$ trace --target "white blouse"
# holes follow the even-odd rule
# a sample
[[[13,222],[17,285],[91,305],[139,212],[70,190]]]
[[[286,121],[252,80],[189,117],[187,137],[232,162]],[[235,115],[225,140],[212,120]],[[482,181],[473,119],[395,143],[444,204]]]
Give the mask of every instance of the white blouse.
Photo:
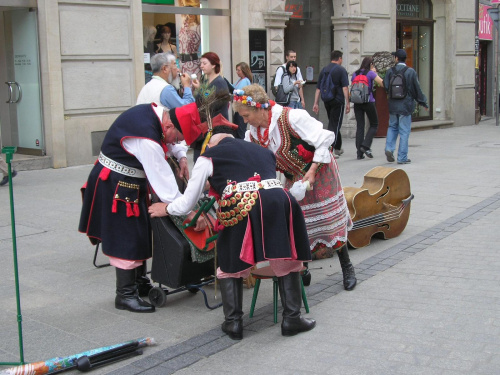
[[[323,124],[309,115],[307,111],[302,109],[291,109],[289,112],[289,122],[291,126],[303,141],[315,147],[313,162],[329,164],[331,160],[331,155],[329,148],[335,140],[335,134],[329,130],[323,129]],[[269,129],[269,144],[268,149],[275,153],[281,145],[281,137],[279,133],[279,129],[277,122],[283,110],[282,106],[275,104],[271,109],[272,113],[271,122]],[[252,125],[245,135],[245,140],[250,142],[250,134],[258,140],[257,128]],[[264,133],[264,128],[260,128],[261,132],[261,137]]]

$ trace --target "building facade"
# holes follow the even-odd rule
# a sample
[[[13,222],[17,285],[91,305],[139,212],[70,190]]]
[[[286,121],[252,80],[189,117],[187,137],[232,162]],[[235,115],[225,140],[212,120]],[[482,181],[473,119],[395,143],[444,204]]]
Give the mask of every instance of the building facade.
[[[173,32],[172,42],[177,48],[181,70],[196,69],[196,56],[214,50],[221,58],[224,76],[231,82],[236,82],[235,65],[243,61],[249,63],[254,74],[254,80],[270,90],[270,77],[283,62],[285,49],[295,49],[305,80],[306,108],[311,114],[316,80],[322,67],[328,63],[331,49],[344,51],[344,65],[350,74],[358,68],[363,58],[380,51],[393,51],[397,48],[404,48],[409,56],[408,63],[417,70],[424,93],[428,96],[431,110],[415,112],[414,127],[457,126],[475,123],[476,77],[476,47],[477,3],[467,0],[142,0],[0,0],[0,59],[2,66],[0,77],[6,84],[0,98],[1,144],[18,146],[18,152],[43,157],[54,168],[93,163],[106,131],[117,116],[135,103],[137,95],[145,81],[145,69],[149,56],[145,51],[144,27],[169,24]],[[343,131],[348,137],[354,134],[354,115],[346,117]],[[318,118],[327,124],[323,107]]]

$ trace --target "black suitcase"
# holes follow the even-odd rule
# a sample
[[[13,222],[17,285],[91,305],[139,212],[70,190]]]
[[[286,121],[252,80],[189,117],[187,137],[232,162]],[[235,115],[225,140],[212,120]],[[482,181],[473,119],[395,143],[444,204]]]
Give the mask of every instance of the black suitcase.
[[[153,255],[151,273],[152,280],[160,284],[163,284],[171,288],[180,288],[190,284],[197,284],[202,279],[215,275],[214,264],[214,258],[203,263],[193,262],[191,256],[191,249],[188,241],[169,217],[151,218],[153,237]]]

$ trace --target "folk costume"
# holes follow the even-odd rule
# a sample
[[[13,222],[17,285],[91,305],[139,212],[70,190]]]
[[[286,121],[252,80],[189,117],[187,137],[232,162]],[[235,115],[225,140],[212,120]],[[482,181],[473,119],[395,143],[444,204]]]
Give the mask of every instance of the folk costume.
[[[225,319],[221,329],[233,339],[238,340],[242,338],[243,327],[242,322],[242,278],[248,275],[252,266],[259,262],[269,260],[278,278],[283,307],[282,335],[292,335],[315,328],[315,321],[300,317],[301,291],[299,271],[302,267],[302,261],[310,260],[309,242],[301,209],[295,199],[284,189],[276,178],[276,161],[272,152],[242,140],[226,137],[199,157],[192,171],[192,177],[183,196],[175,200],[167,206],[168,213],[174,215],[182,215],[195,204],[207,181],[210,183],[212,194],[218,197],[218,214],[219,230],[217,242],[218,276],[220,283]],[[228,122],[222,117],[218,117],[223,122]]]
[[[299,202],[304,214],[310,245],[311,252],[325,246],[340,249],[338,253],[344,277],[344,286],[348,291],[354,288],[356,281],[354,274],[354,268],[350,262],[346,245],[348,231],[352,226],[352,221],[349,214],[340,179],[337,163],[331,153],[330,147],[335,139],[334,133],[324,129],[321,123],[309,115],[306,111],[286,108],[276,104],[271,107],[270,123],[269,128],[264,129],[251,126],[246,135],[246,140],[259,144],[275,153],[277,162],[277,169],[285,175],[286,179],[285,187],[289,190],[295,181],[301,180],[309,169],[312,162],[320,163],[312,190],[306,192],[305,198]]]
[[[195,164],[188,186],[183,196],[168,205],[168,212],[173,215],[184,215],[197,201],[204,188],[207,178],[210,184],[212,193],[218,197],[219,209],[217,214],[219,223],[222,227],[217,239],[219,278],[225,278],[249,269],[258,262],[274,259],[298,261],[298,270],[302,269],[302,261],[307,261],[311,259],[309,243],[301,209],[295,199],[287,192],[276,178],[276,163],[274,155],[269,151],[262,152],[256,145],[232,138],[224,138],[216,147],[208,149]]]
[[[131,108],[120,115],[110,127],[103,141],[99,157],[82,190],[83,203],[79,227],[80,232],[87,234],[92,244],[102,243],[102,252],[110,258],[111,264],[116,267],[117,281],[117,295],[115,301],[115,308],[138,312],[153,312],[154,307],[143,301],[138,295],[138,281],[145,276],[141,267],[144,261],[152,256],[151,231],[148,210],[149,184],[162,201],[169,202],[180,196],[174,174],[165,159],[165,152],[162,139],[163,135],[161,120],[164,108],[151,104],[142,104]],[[198,115],[195,103],[176,109],[180,118]]]

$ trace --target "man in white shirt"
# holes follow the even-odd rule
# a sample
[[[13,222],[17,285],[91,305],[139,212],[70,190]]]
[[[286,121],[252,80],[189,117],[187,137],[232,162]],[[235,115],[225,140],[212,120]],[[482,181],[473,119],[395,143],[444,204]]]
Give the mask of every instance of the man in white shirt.
[[[284,73],[286,73],[286,66],[289,61],[296,61],[297,57],[295,50],[287,50],[285,56],[286,61],[282,66],[278,68],[275,75],[274,86],[277,91],[277,87],[282,83],[282,78]],[[304,108],[305,108],[305,104],[302,85],[300,85],[299,96]],[[296,76],[298,81],[303,81],[303,79],[300,68],[297,66]]]
[[[171,84],[178,75],[179,71],[176,64],[176,60],[175,56],[169,53],[162,53],[154,55],[151,59],[151,65],[153,73],[153,77],[142,89],[138,96],[136,104],[146,104],[154,102],[159,105],[162,105],[169,109],[176,108],[196,101],[192,94],[192,89],[191,78],[186,74],[182,74],[180,78],[184,88],[184,92],[182,98],[178,94],[175,87]]]

